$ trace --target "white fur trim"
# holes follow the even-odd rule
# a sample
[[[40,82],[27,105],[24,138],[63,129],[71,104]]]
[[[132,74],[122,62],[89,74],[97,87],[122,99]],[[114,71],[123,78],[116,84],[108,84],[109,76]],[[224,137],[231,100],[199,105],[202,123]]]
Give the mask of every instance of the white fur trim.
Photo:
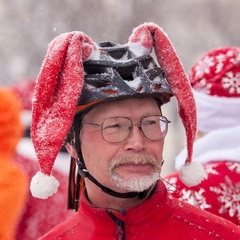
[[[46,199],[56,193],[59,186],[59,182],[52,176],[48,176],[39,171],[38,171],[34,177],[32,179],[30,184],[30,188],[31,192],[34,197],[42,199]]]
[[[203,167],[200,163],[196,162],[192,162],[187,164],[186,164],[181,167],[180,172],[180,178],[183,183],[187,186],[189,187],[198,185],[204,179],[206,175],[205,171]]]
[[[195,98],[196,103],[197,111],[198,130],[206,133],[213,130],[220,128],[232,127],[238,125],[239,125],[240,113],[239,108],[240,110],[240,98],[234,98],[214,96],[207,95],[206,93],[197,92],[197,91],[193,89],[193,93]]]

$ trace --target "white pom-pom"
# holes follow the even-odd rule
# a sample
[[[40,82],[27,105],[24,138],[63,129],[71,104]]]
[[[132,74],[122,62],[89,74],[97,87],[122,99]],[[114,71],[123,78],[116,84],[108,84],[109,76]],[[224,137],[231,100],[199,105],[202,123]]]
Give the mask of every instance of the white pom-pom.
[[[59,186],[59,182],[52,176],[50,176],[46,175],[39,171],[36,174],[32,179],[30,185],[30,189],[33,196],[37,198],[46,199],[56,193]]]
[[[180,170],[180,178],[183,183],[187,186],[190,187],[198,185],[204,179],[206,175],[206,173],[202,165],[198,162],[192,162],[182,166]]]

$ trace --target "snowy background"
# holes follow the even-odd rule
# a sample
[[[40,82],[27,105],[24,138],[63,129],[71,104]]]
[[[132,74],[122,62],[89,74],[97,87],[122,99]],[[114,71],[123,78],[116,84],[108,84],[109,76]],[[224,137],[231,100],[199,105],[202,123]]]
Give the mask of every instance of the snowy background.
[[[1,74],[0,85],[9,86],[19,80],[37,77],[42,61],[46,53],[47,45],[53,38],[61,33],[77,30],[82,31],[91,37],[96,42],[108,40],[120,43],[125,43],[131,33],[132,29],[142,23],[151,21],[157,23],[167,33],[175,48],[187,72],[199,56],[212,48],[229,45],[240,45],[239,23],[240,21],[240,0],[234,0],[146,0],[62,0],[40,0],[7,0],[9,1],[0,0],[0,68]],[[180,121],[176,113],[177,106],[175,100],[164,108],[164,113],[171,121],[169,133],[166,140],[164,156],[165,162],[163,175],[173,170],[173,161],[174,157],[185,144],[184,130]]]

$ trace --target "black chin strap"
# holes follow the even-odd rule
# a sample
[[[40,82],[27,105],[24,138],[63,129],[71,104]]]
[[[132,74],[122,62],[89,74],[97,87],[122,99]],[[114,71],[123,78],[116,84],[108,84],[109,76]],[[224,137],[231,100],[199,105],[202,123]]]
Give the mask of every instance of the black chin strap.
[[[112,196],[119,198],[132,198],[138,196],[139,196],[140,199],[143,199],[147,194],[150,189],[150,188],[147,189],[141,192],[135,192],[137,191],[129,192],[125,193],[117,192],[103,185],[96,180],[87,170],[82,162],[78,159],[77,162],[78,166],[78,170],[79,174],[83,177],[86,177],[95,184],[104,192]]]

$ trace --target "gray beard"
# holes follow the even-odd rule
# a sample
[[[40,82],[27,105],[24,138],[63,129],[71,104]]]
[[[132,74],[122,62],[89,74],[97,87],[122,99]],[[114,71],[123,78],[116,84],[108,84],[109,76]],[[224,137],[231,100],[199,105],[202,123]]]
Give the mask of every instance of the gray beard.
[[[119,191],[124,191],[122,192],[128,191],[141,192],[149,188],[154,184],[160,179],[160,173],[158,172],[154,172],[151,176],[133,177],[124,178],[122,177],[118,174],[113,173],[111,176],[111,178],[119,189]]]
[[[160,172],[161,168],[160,163],[157,162],[157,160],[150,156],[140,155],[141,156],[131,157],[126,157],[114,159],[111,161],[110,170],[110,176],[111,178],[115,183],[119,191],[124,192],[128,191],[141,192],[147,189],[157,182],[160,178]],[[119,164],[128,163],[130,162],[137,163],[149,163],[153,165],[153,173],[150,175],[143,176],[139,177],[127,176],[122,176],[114,170]]]

